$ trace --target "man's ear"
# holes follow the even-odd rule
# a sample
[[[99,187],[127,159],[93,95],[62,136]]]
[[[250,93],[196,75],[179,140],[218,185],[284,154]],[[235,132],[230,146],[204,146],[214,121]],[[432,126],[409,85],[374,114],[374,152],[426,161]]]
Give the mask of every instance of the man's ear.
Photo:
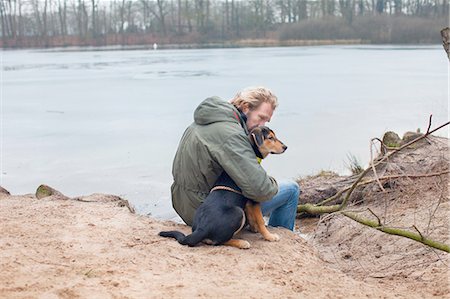
[[[241,106],[241,110],[246,116],[250,110],[249,105],[246,103]]]

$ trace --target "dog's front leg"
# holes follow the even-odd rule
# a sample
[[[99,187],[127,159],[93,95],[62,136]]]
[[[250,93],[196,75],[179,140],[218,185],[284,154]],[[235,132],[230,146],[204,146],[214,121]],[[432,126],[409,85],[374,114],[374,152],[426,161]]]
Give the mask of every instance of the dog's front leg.
[[[252,232],[257,233],[258,231],[257,222],[255,218],[253,208],[252,210],[253,204],[251,201],[247,201],[245,208],[245,214],[249,225]]]
[[[262,214],[260,205],[261,204],[250,201],[248,201],[246,205],[246,211],[247,219],[249,220],[250,228],[254,231],[256,230],[261,233],[266,240],[271,241],[276,241],[280,240],[280,238],[277,234],[273,234],[269,232],[265,224]]]

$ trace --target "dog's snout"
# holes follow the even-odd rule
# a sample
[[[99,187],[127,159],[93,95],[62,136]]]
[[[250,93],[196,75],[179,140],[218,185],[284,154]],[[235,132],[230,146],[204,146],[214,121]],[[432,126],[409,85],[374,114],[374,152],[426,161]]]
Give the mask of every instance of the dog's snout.
[[[283,147],[283,151],[286,151],[288,147],[287,146],[283,144],[282,149]]]

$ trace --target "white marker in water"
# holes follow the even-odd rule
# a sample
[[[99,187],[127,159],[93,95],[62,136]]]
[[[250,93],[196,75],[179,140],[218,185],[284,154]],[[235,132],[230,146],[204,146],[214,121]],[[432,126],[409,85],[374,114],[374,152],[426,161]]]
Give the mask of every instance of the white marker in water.
[[[154,43],[153,45],[153,49],[156,50],[157,50],[158,46],[157,43]]]

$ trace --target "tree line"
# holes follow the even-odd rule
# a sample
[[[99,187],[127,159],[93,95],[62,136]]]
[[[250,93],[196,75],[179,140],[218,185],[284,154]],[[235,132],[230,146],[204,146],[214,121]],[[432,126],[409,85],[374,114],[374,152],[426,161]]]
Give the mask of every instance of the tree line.
[[[318,39],[359,39],[371,42],[432,42],[438,39],[426,35],[433,29],[446,26],[448,22],[449,4],[447,0],[251,0],[247,1],[239,0],[0,0],[1,41],[2,47],[38,47],[84,45],[109,45],[120,44],[125,45],[163,43],[213,43],[243,39],[313,40]],[[402,38],[406,32],[407,37],[400,41],[396,38]]]

